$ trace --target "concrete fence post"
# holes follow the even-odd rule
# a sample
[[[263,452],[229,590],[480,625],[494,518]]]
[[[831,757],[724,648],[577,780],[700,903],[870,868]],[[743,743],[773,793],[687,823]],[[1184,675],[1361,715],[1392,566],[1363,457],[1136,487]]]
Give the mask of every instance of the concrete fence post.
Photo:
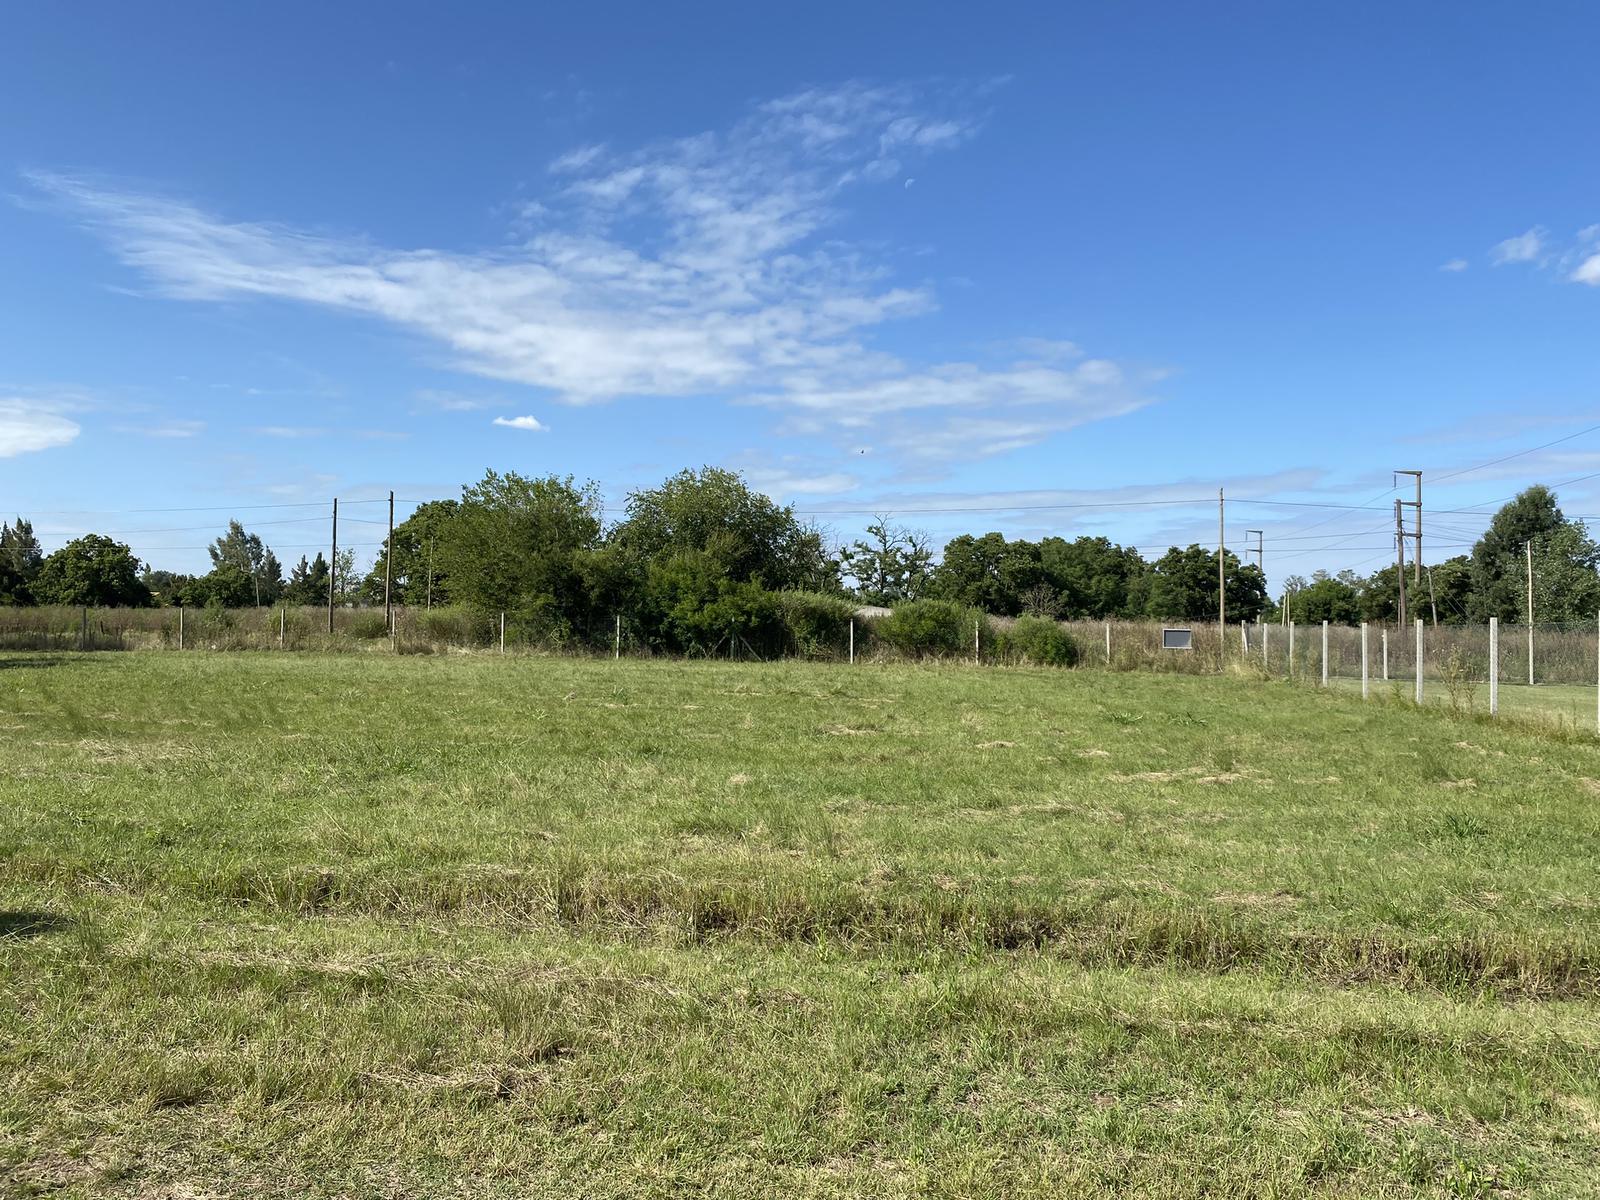
[[[1287,676],[1292,679],[1294,674],[1294,666],[1295,638],[1296,623],[1292,619],[1288,624],[1288,665]]]
[[[1111,662],[1111,624],[1109,620],[1105,622],[1104,638],[1105,644],[1105,663],[1109,666]]]
[[[1424,621],[1419,617],[1415,623],[1415,702],[1419,705],[1423,704],[1424,690]]]
[[[1389,680],[1389,642],[1386,624],[1381,631],[1381,651],[1382,679],[1386,684]]]
[[[279,646],[280,650],[284,649],[286,645],[286,606],[280,606],[280,617]]]
[[[1328,686],[1329,670],[1329,622],[1325,619],[1322,623],[1321,636],[1321,686],[1325,688]]]
[[[505,653],[505,612],[501,611],[499,619],[499,650],[502,655]]]
[[[185,617],[184,608],[181,604],[178,609],[178,648],[183,651],[185,640]]]
[[[614,649],[614,660],[620,660],[620,655],[621,629],[620,616],[618,613],[615,618]]]
[[[848,658],[850,663],[853,664],[855,656],[854,649],[854,621],[853,617],[849,622],[848,647]]]
[[[1367,622],[1363,621],[1360,626],[1361,687],[1362,700],[1368,699],[1370,691],[1369,662],[1369,627]]]
[[[1262,641],[1263,671],[1270,674],[1269,647],[1270,630],[1271,626],[1270,623],[1262,621]]]
[[[981,661],[980,656],[980,621],[975,620],[974,625],[974,661],[975,665],[979,665]]]
[[[1489,647],[1488,682],[1488,696],[1489,712],[1491,716],[1498,715],[1499,663],[1499,634],[1497,617],[1490,617],[1488,625]]]

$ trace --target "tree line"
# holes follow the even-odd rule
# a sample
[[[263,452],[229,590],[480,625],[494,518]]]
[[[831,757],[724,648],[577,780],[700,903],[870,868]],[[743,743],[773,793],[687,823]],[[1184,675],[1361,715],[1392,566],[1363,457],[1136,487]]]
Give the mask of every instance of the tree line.
[[[937,599],[995,615],[1200,621],[1217,617],[1217,556],[1211,546],[1172,547],[1153,560],[1102,537],[1008,539],[998,532],[954,537],[936,557],[927,534],[879,519],[857,540],[834,548],[823,530],[753,489],[736,473],[708,466],[629,494],[621,519],[607,522],[597,486],[554,475],[534,478],[490,471],[455,499],[426,502],[395,528],[392,541],[364,573],[347,549],[332,564],[321,552],[285,568],[263,539],[234,520],[209,547],[210,571],[195,576],[142,565],[127,545],[105,535],[85,534],[47,555],[24,518],[0,527],[0,604],[217,607],[327,604],[354,605],[382,604],[386,571],[394,602],[409,606],[451,605],[512,615],[530,635],[550,640],[604,640],[619,617],[653,645],[702,651],[739,630],[752,635],[778,616],[782,597],[806,594],[873,606]],[[1517,620],[1525,611],[1524,546],[1535,546],[1535,602],[1541,620],[1593,614],[1600,605],[1599,552],[1580,521],[1565,519],[1549,490],[1536,485],[1503,507],[1471,554],[1428,567],[1430,585],[1411,597],[1412,612],[1436,604],[1440,621]],[[1227,551],[1223,561],[1230,619],[1393,620],[1398,598],[1393,565],[1364,578],[1348,572],[1289,580],[1287,615],[1271,602],[1261,570]]]

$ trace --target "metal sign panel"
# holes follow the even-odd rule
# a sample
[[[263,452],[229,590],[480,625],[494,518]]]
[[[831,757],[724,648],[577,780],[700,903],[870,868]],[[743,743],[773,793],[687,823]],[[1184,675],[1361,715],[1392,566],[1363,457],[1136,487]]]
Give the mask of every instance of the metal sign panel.
[[[1192,630],[1188,628],[1162,628],[1162,650],[1192,650]]]

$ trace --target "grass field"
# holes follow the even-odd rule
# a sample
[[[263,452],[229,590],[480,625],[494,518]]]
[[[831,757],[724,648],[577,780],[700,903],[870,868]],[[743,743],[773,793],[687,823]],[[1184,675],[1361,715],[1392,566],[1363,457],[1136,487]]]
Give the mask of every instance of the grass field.
[[[926,667],[589,661],[541,657],[127,653],[0,658],[0,1195],[262,1196],[1577,1196],[1600,1194],[1600,748],[1583,737],[1240,678]]]

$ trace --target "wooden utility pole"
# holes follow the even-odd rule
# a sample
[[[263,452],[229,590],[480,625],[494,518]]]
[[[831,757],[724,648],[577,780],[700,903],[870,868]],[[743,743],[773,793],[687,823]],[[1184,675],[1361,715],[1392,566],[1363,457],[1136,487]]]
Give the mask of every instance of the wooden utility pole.
[[[328,614],[328,632],[331,636],[334,631],[334,616],[337,563],[337,498],[334,498],[332,512],[332,529],[329,571]]]
[[[1217,559],[1218,563],[1219,609],[1219,666],[1225,663],[1226,629],[1224,549],[1225,543],[1224,490],[1219,487],[1219,527]]]
[[[392,636],[394,629],[391,596],[392,562],[394,519],[394,492],[390,490],[388,500],[388,533],[385,545],[385,611],[386,629]]]

